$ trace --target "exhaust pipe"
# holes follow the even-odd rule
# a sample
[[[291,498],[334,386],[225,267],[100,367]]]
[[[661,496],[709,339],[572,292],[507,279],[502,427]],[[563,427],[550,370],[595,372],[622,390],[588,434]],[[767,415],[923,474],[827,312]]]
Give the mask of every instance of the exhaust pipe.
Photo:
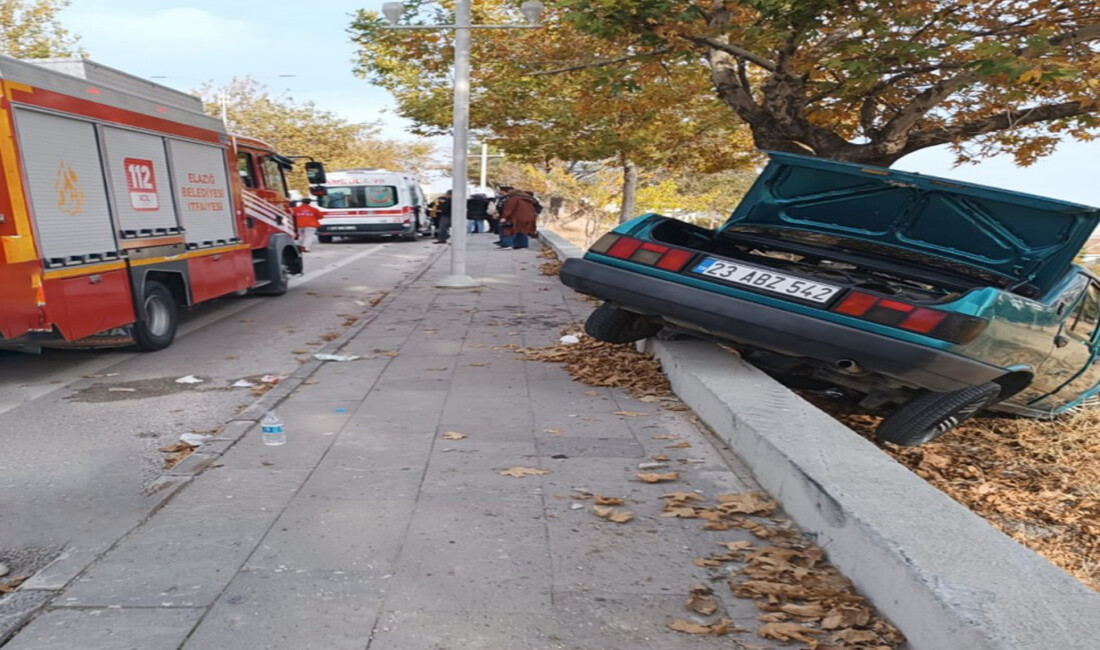
[[[863,373],[864,371],[858,363],[851,359],[841,359],[834,362],[834,367],[844,373],[854,375]]]

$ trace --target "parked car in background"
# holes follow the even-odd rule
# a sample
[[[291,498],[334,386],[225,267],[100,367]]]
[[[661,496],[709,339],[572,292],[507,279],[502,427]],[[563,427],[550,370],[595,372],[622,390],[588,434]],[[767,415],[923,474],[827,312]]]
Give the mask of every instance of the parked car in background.
[[[600,238],[581,259],[568,260],[559,273],[566,286],[607,301],[589,317],[585,329],[597,339],[617,343],[640,340],[669,325],[728,342],[750,362],[776,375],[808,378],[863,393],[867,406],[895,406],[876,431],[879,439],[901,445],[918,445],[933,440],[985,408],[1035,417],[1050,417],[1095,401],[1100,393],[1097,328],[1100,317],[1100,280],[1073,260],[1100,220],[1100,209],[1035,196],[898,171],[773,152],[764,171],[723,226],[710,230],[655,214],[642,215]]]

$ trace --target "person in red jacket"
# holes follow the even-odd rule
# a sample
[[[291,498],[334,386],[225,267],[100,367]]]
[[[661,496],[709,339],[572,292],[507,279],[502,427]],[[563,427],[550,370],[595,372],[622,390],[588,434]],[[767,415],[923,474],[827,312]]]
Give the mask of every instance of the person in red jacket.
[[[298,206],[293,209],[293,214],[296,226],[299,232],[299,245],[302,251],[309,252],[311,246],[316,243],[316,230],[320,225],[319,221],[322,216],[321,211],[311,205],[312,200],[309,198],[304,198]]]

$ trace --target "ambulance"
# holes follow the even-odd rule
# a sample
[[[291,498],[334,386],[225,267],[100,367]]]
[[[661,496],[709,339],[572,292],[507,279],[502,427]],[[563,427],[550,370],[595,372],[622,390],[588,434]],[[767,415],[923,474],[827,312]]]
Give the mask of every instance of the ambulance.
[[[289,275],[303,270],[288,206],[285,173],[293,163],[262,142],[228,134],[221,121],[205,115],[200,99],[87,60],[22,60],[0,57],[0,348],[36,351],[45,346],[135,345],[145,351],[159,350],[173,343],[181,310],[218,297],[249,292],[277,295],[286,292]]]
[[[318,206],[323,214],[317,233],[321,243],[331,242],[336,236],[349,238],[384,235],[397,237],[407,241],[416,241],[419,237],[431,234],[432,225],[428,216],[425,197],[417,179],[409,174],[376,169],[352,169],[326,172],[324,184],[312,189],[319,197]]]

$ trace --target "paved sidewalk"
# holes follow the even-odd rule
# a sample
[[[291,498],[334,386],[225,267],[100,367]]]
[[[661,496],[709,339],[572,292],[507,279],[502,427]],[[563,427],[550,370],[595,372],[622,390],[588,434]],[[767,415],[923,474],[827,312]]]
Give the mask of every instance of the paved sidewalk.
[[[692,559],[715,551],[717,542],[748,538],[746,530],[703,531],[699,521],[659,517],[668,491],[735,492],[753,489],[709,443],[686,412],[665,411],[616,391],[576,384],[557,365],[525,360],[504,345],[541,347],[557,341],[561,325],[581,320],[591,308],[553,277],[539,275],[536,250],[496,252],[488,235],[470,237],[469,272],[484,283],[476,290],[438,290],[434,285],[449,269],[449,252],[413,284],[380,304],[381,314],[340,350],[367,359],[324,364],[277,408],[289,432],[287,445],[267,448],[253,429],[142,525],[107,552],[6,646],[6,650],[223,648],[424,649],[660,649],[737,647],[732,638],[686,636],[664,627],[673,618],[692,619],[684,604],[690,586],[709,577]],[[589,501],[573,500],[578,489],[623,498],[635,521],[617,525],[594,517]],[[676,483],[646,484],[636,479],[637,464],[659,453],[671,456],[682,477]],[[751,601],[731,598],[720,593],[728,617],[748,627],[759,612]],[[545,469],[548,474],[514,478],[499,473],[514,466]],[[669,433],[692,446],[667,450]],[[751,634],[742,637],[757,647],[774,647]],[[463,432],[465,439],[444,439],[447,431]],[[648,414],[643,416],[614,415],[615,410]]]

